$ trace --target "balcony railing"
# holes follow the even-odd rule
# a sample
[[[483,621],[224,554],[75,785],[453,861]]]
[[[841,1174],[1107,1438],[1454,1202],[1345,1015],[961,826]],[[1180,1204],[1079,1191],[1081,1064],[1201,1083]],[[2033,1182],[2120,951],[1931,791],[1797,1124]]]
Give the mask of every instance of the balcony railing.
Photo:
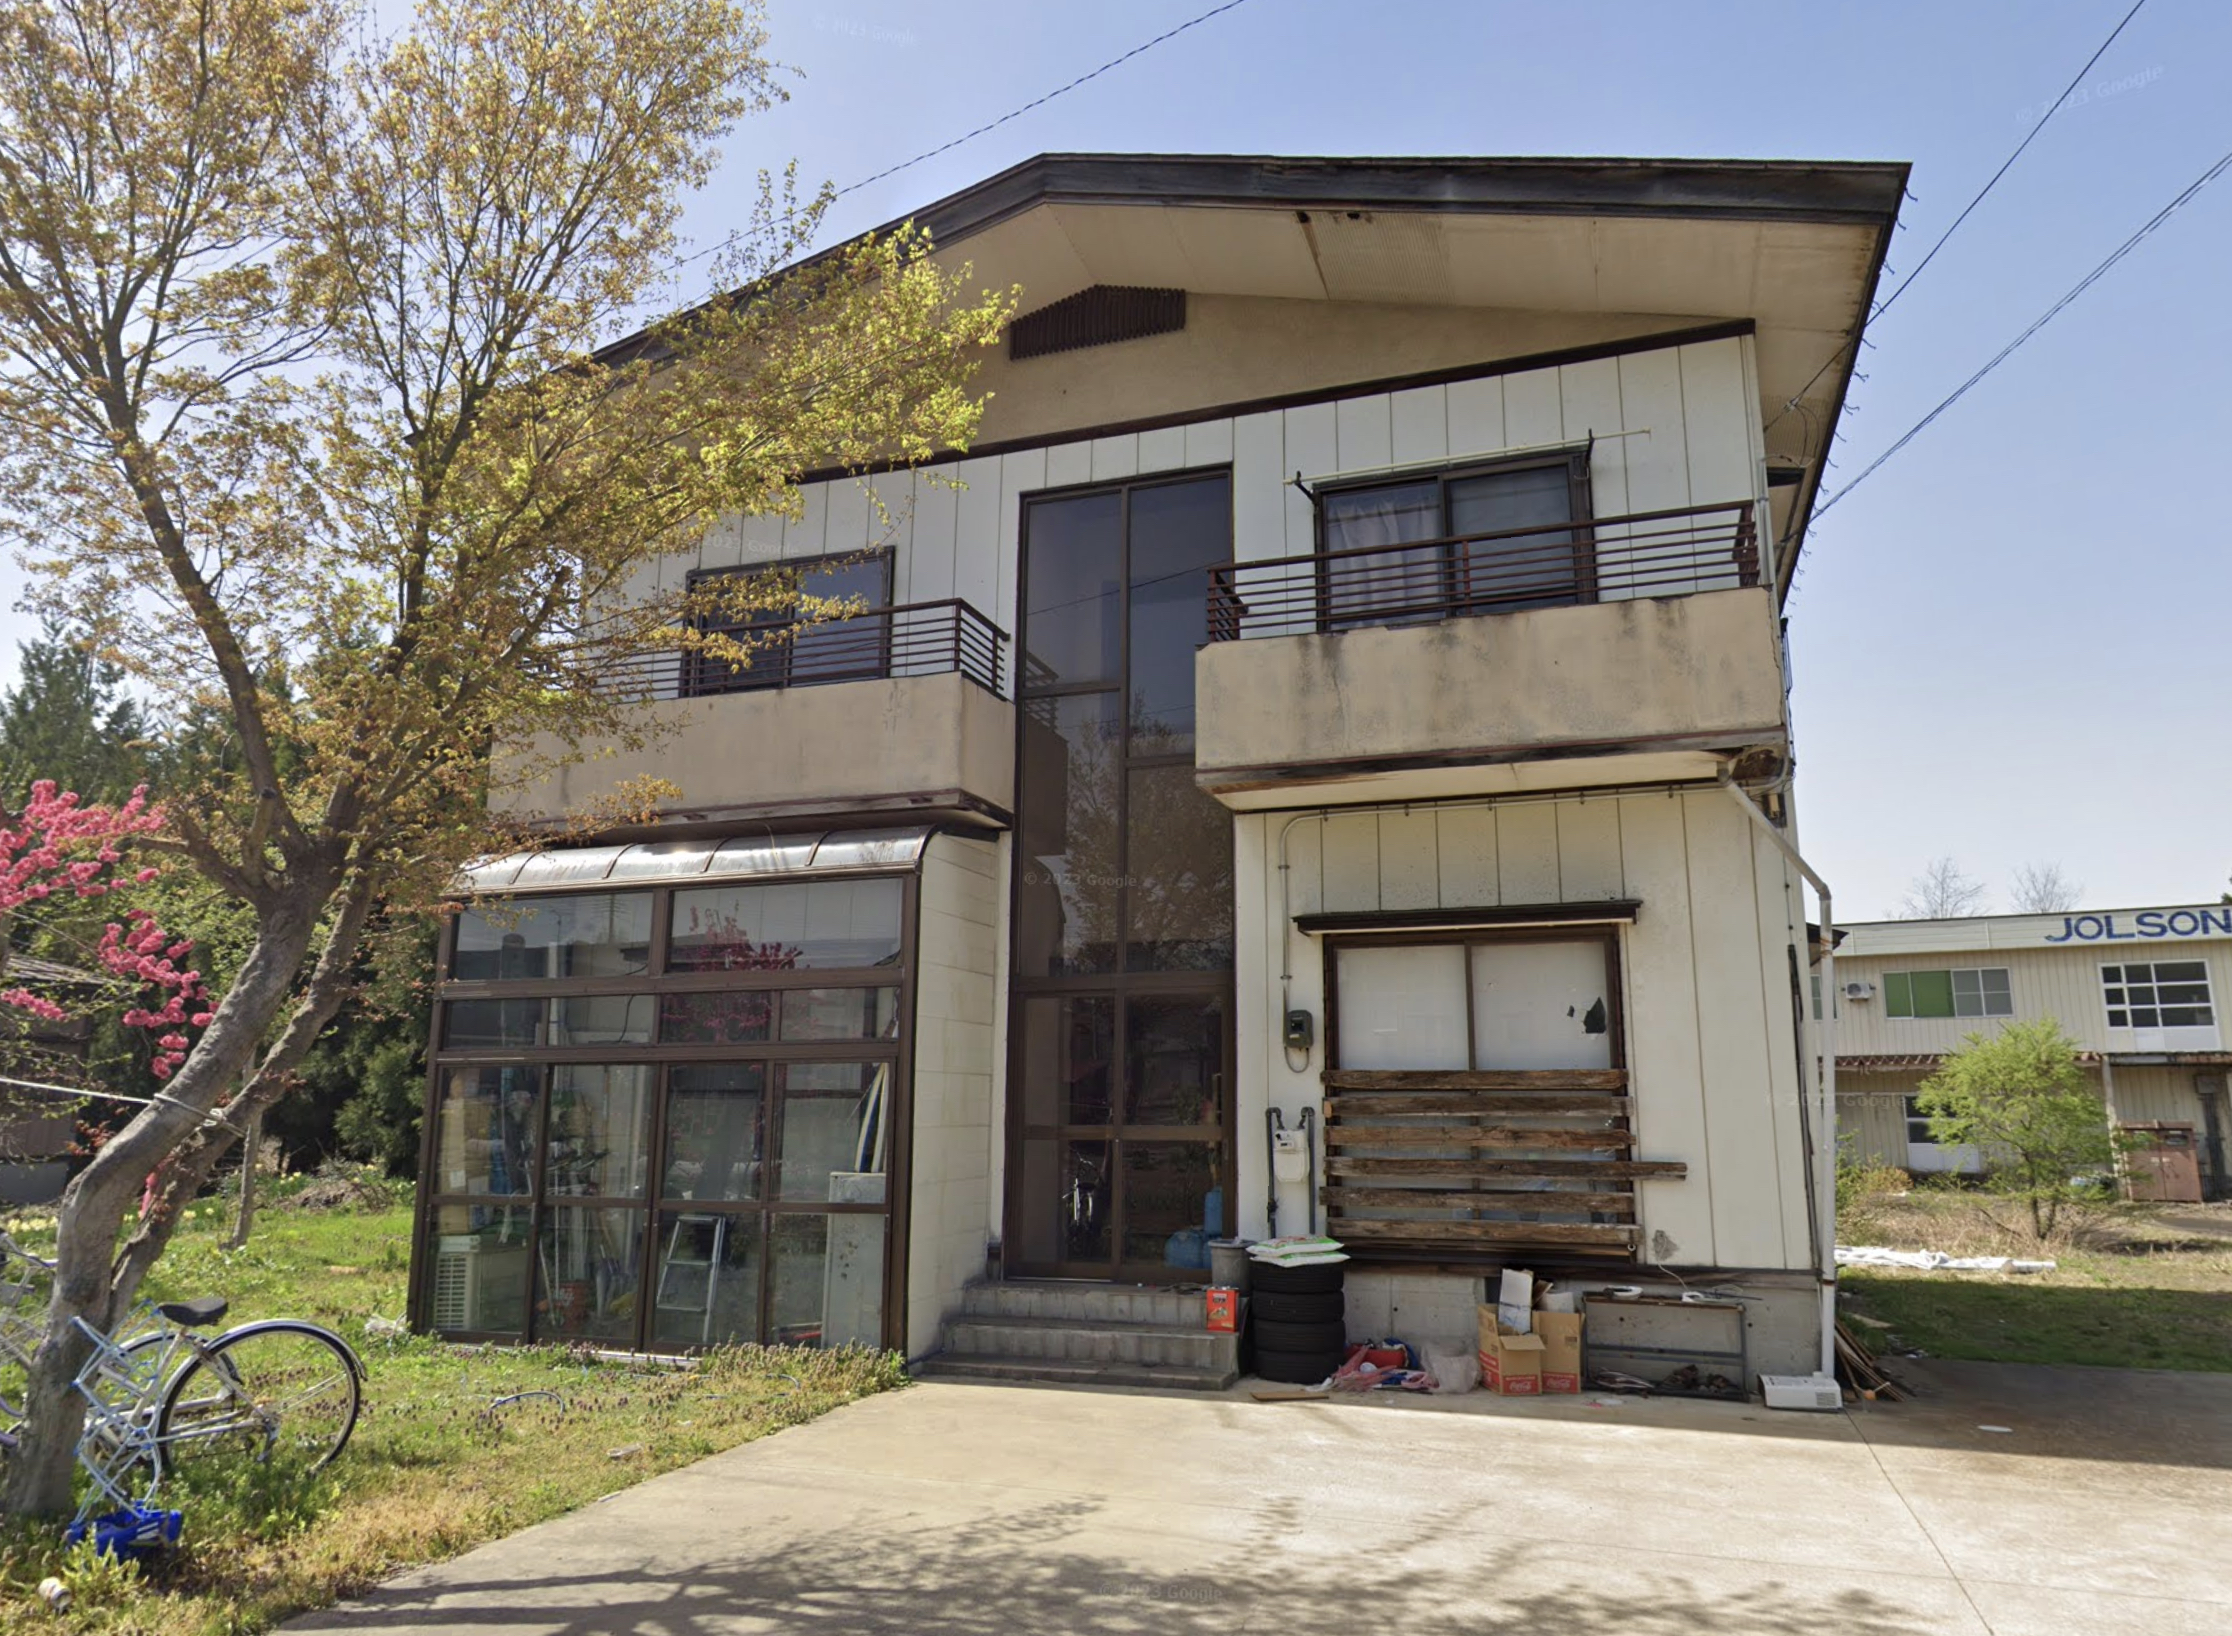
[[[946,599],[869,610],[851,617],[800,626],[754,649],[748,667],[697,653],[669,652],[634,655],[605,669],[600,684],[609,693],[648,699],[688,698],[855,681],[958,673],[997,695],[1004,676],[1006,633],[966,600]],[[739,626],[724,628],[725,633],[746,642],[783,627]]]
[[[1224,565],[1211,570],[1207,614],[1209,641],[1331,632],[1369,626],[1420,624],[1495,613],[1757,586],[1761,577],[1755,503],[1747,501],[1537,526]]]

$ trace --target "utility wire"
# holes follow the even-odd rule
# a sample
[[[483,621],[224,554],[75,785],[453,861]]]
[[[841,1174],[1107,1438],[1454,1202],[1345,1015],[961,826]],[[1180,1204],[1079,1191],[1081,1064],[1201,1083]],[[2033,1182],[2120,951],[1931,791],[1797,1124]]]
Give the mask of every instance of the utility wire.
[[[1816,508],[1813,514],[1817,520],[1908,444],[2137,247],[2232,166],[2232,152],[2227,152],[2145,223],[2072,288],[1859,473]]]
[[[1859,342],[1867,324],[1882,316],[1907,290],[2023,154],[2147,2],[2137,0],[1997,170],[1887,297],[1877,302],[1848,340],[1842,342],[1763,430],[1770,430],[1797,407],[1804,395]]]
[[[1076,89],[1192,29],[1244,4],[1248,0],[1226,0],[1082,75],[954,139],[834,191],[833,198],[842,197],[953,150],[1011,122]],[[734,232],[718,243],[675,260],[669,268],[670,273],[731,246],[741,234]]]
[[[205,1124],[218,1126],[245,1137],[243,1130],[215,1113],[200,1109],[178,1098],[159,1092],[147,1099],[122,1093],[82,1087],[72,1087],[0,1075],[0,1086],[43,1093],[72,1100],[95,1099],[146,1107],[162,1105],[175,1107],[192,1114]]]

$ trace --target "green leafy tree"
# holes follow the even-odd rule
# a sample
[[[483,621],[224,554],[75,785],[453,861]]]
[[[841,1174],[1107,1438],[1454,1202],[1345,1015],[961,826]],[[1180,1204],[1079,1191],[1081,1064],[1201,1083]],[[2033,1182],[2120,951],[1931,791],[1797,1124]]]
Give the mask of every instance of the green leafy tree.
[[[801,474],[967,447],[982,412],[967,379],[1013,309],[906,229],[802,259],[828,201],[764,179],[751,221],[714,273],[732,291],[622,342],[673,264],[679,213],[734,123],[783,95],[758,0],[423,0],[405,28],[347,0],[0,0],[0,527],[31,571],[36,604],[78,620],[163,721],[206,720],[218,752],[187,759],[164,779],[165,848],[247,915],[249,945],[165,1097],[116,1131],[72,1182],[60,1209],[53,1297],[28,1372],[29,1417],[6,1477],[9,1510],[68,1510],[83,1342],[71,1322],[114,1323],[240,1129],[276,1101],[357,982],[359,948],[378,907],[430,903],[471,854],[515,843],[488,815],[507,785],[535,786],[597,744],[636,749],[659,729],[616,677],[680,648],[736,658],[741,596],[807,601],[781,585],[715,588],[710,611],[657,570],[726,513],[798,513]],[[152,1208],[125,1225],[152,1178]]]
[[[2113,1166],[2114,1146],[2101,1100],[2091,1091],[2074,1043],[2051,1017],[2034,1022],[2008,1024],[1996,1035],[1972,1034],[1918,1090],[1918,1106],[1929,1119],[1934,1142],[1975,1147],[1984,1161],[1988,1186],[2025,1206],[2034,1238],[2051,1237],[2068,1207],[2082,1199],[2084,1182]]]
[[[85,637],[52,612],[43,618],[40,635],[19,643],[18,681],[0,697],[0,806],[23,801],[35,779],[50,779],[91,802],[120,803],[154,774],[147,722],[139,705],[126,688],[124,671],[90,653]]]

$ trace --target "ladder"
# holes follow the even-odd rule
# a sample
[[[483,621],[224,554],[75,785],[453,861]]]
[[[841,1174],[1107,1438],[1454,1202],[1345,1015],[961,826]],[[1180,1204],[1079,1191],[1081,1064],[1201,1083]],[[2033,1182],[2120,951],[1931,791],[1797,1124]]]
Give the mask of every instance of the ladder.
[[[728,1225],[727,1216],[716,1214],[687,1214],[676,1217],[662,1261],[655,1303],[658,1311],[701,1315],[701,1345],[709,1346],[714,1314],[714,1296]],[[710,1229],[707,1252],[703,1257],[679,1255],[684,1231],[701,1227]],[[696,1299],[692,1299],[688,1274],[703,1272]],[[684,1275],[677,1291],[677,1273]]]

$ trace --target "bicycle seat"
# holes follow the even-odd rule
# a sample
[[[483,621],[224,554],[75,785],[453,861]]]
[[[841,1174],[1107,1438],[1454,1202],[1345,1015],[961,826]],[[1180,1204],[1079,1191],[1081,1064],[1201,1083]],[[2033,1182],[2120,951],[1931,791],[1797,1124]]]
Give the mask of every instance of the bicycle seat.
[[[222,1321],[229,1308],[229,1300],[218,1296],[210,1296],[190,1300],[157,1304],[156,1310],[165,1319],[184,1328],[193,1328]]]

